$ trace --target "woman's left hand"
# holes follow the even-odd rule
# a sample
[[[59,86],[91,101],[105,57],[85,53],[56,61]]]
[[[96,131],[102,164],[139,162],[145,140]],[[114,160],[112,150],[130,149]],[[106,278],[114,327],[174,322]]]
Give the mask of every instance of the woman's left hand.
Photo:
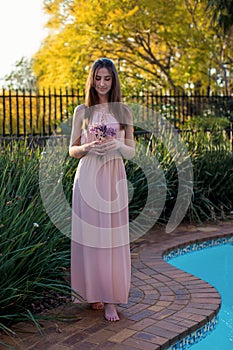
[[[104,140],[101,146],[102,150],[107,153],[110,152],[119,150],[121,146],[121,142],[115,138],[111,138],[113,137],[109,138],[106,138],[108,139]]]

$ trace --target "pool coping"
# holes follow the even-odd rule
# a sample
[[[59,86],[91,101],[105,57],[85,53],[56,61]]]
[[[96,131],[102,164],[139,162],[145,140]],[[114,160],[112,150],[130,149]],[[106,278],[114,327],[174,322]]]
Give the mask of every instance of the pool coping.
[[[192,236],[188,234],[182,229],[181,231],[177,230],[172,234],[162,233],[159,239],[153,239],[153,231],[146,237],[149,242],[144,242],[144,248],[142,245],[139,252],[140,258],[144,265],[151,269],[156,273],[163,277],[164,284],[173,282],[177,282],[185,291],[183,301],[187,301],[187,304],[181,309],[163,318],[164,322],[159,320],[156,325],[164,329],[169,330],[169,322],[171,326],[171,329],[175,330],[174,323],[175,318],[177,318],[177,326],[182,325],[184,329],[176,334],[169,336],[169,332],[163,332],[159,333],[163,338],[165,333],[167,338],[163,343],[162,340],[156,349],[165,350],[169,348],[190,334],[198,330],[212,320],[217,316],[221,306],[221,296],[217,290],[207,282],[173,266],[163,259],[169,253],[178,249],[178,250],[193,244],[230,237],[233,237],[233,228],[228,226],[216,228],[216,226],[211,226],[206,226],[208,229],[201,227],[194,232]],[[170,304],[166,309],[167,314],[173,308]],[[190,325],[187,324],[189,320],[195,321],[195,317],[197,321]],[[198,288],[201,281],[202,287]],[[178,292],[182,294],[182,289]]]
[[[22,350],[95,350],[99,349],[124,350],[167,350],[171,345],[175,344],[189,334],[197,330],[203,326],[217,315],[221,305],[221,298],[216,289],[204,281],[173,266],[164,260],[164,254],[174,249],[180,248],[195,242],[203,242],[207,240],[233,236],[233,221],[226,223],[202,225],[198,226],[190,225],[180,225],[174,232],[166,233],[164,228],[156,226],[138,240],[131,243],[131,250],[132,272],[130,294],[128,304],[117,306],[121,320],[117,323],[104,320],[103,311],[92,311],[88,305],[66,304],[57,308],[51,312],[60,317],[70,317],[71,321],[66,322],[45,320],[40,322],[43,330],[43,336],[36,330],[34,325],[29,322],[23,322],[15,325],[13,329],[16,333],[15,337],[1,336],[2,340],[12,345],[11,349]],[[6,350],[6,347],[0,345],[0,350]]]

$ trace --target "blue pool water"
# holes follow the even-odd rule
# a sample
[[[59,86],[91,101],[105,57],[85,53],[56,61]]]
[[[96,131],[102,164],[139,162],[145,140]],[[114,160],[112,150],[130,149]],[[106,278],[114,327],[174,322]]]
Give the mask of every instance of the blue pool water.
[[[209,335],[190,348],[194,350],[233,350],[233,244],[220,245],[222,246],[213,247],[192,252],[193,253],[178,256],[169,260],[168,263],[174,266],[190,273],[206,281],[216,288],[221,295],[222,303],[220,311],[218,315],[219,321],[215,330],[209,333]]]

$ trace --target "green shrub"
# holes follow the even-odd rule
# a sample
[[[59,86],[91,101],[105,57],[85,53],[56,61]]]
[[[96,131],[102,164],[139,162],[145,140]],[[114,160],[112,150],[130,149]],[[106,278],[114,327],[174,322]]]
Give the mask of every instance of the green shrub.
[[[68,238],[61,234],[51,222],[45,212],[40,197],[38,174],[41,149],[31,149],[26,146],[26,142],[14,142],[3,146],[0,163],[0,237],[0,329],[7,329],[12,322],[28,319],[34,319],[33,313],[40,305],[44,308],[43,302],[45,298],[52,300],[56,305],[64,296],[68,296],[70,292],[66,277],[69,266],[70,243]],[[57,291],[56,297],[53,292]]]
[[[218,143],[212,142],[206,134],[201,132],[201,136],[207,139],[201,139],[199,134],[188,134],[189,138],[187,138],[187,134],[182,134],[181,139],[187,147],[187,152],[191,160],[193,171],[193,194],[189,208],[184,218],[184,221],[194,223],[200,223],[204,221],[226,219],[232,210],[233,206],[233,188],[232,184],[233,178],[233,156],[229,139],[222,139]],[[176,161],[176,157],[168,149],[154,134],[150,141],[150,146],[152,153],[159,161],[159,163],[163,170],[166,180],[167,193],[166,202],[158,222],[166,224],[170,217],[175,204],[177,197],[179,180]],[[191,136],[193,142],[189,142]]]
[[[204,116],[194,117],[187,121],[183,126],[182,137],[189,151],[192,160],[194,172],[194,195],[187,214],[186,218],[192,221],[215,220],[226,218],[232,209],[233,201],[233,190],[232,186],[233,174],[233,168],[232,141],[230,133],[231,124],[229,118],[213,115],[206,115]]]
[[[231,128],[231,124],[230,120],[224,117],[219,117],[212,115],[202,116],[193,117],[189,120],[185,121],[182,127],[182,134],[185,141],[188,147],[192,153],[196,152],[200,153],[204,150],[231,150],[231,142],[229,136],[229,129]]]
[[[190,221],[201,221],[210,219],[215,220],[226,218],[232,210],[233,204],[233,154],[229,151],[212,149],[203,151],[198,155],[194,154],[192,156],[192,160],[194,172],[194,196],[188,212],[186,216]]]

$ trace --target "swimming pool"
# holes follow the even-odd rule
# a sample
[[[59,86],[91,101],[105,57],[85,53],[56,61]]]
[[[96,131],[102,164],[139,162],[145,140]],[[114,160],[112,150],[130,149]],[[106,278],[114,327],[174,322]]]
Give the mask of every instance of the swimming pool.
[[[176,267],[203,279],[215,287],[221,296],[222,302],[221,308],[217,318],[212,322],[213,324],[210,329],[216,328],[212,331],[204,332],[200,332],[201,336],[197,340],[195,337],[195,344],[191,348],[194,350],[229,350],[233,348],[233,245],[231,241],[227,244],[216,246],[194,251],[190,254],[177,254],[178,256],[172,258],[166,259],[168,263]],[[171,349],[177,349],[184,350],[191,347],[180,343],[172,346]]]

